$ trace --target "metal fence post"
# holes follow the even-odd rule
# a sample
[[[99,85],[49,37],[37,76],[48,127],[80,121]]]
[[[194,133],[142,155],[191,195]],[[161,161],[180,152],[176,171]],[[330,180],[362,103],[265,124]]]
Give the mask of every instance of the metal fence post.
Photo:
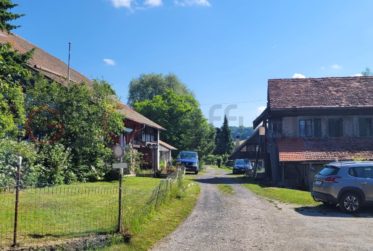
[[[13,240],[13,244],[12,247],[16,247],[17,245],[17,237],[18,219],[19,200],[20,178],[20,171],[22,163],[22,158],[20,155],[16,171],[16,192],[15,205],[14,224]]]
[[[123,172],[123,168],[120,168],[119,171],[120,172],[119,177],[119,190],[118,207],[118,221],[117,232],[120,233],[122,232],[122,188]],[[122,162],[122,157],[121,160],[120,162]]]

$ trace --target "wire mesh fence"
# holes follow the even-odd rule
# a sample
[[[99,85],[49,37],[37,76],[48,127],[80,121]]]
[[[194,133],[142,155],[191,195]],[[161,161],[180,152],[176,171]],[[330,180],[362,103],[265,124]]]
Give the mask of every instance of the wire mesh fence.
[[[23,246],[56,241],[93,234],[105,234],[114,233],[118,227],[118,182],[111,183],[95,183],[79,184],[40,188],[28,187],[20,189],[19,196],[17,242]],[[123,229],[136,232],[153,210],[157,210],[159,206],[178,194],[182,185],[183,171],[179,171],[158,183],[155,189],[139,189],[127,188],[124,180],[122,203]],[[12,187],[0,188],[0,249],[9,247],[13,244],[15,203],[15,195],[16,189]]]

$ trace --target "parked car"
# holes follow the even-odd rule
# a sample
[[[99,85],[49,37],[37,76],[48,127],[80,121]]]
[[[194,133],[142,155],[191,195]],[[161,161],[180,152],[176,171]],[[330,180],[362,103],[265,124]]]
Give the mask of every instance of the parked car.
[[[235,174],[246,173],[248,169],[249,170],[253,170],[251,169],[253,168],[251,163],[250,160],[246,159],[236,159],[234,163],[234,165],[232,169],[232,173]]]
[[[193,172],[196,174],[198,174],[199,170],[199,164],[198,153],[193,151],[181,151],[178,156],[176,161],[178,165],[184,166],[186,171]]]
[[[324,204],[337,205],[337,203],[342,211],[352,213],[357,212],[364,204],[373,202],[373,162],[369,161],[363,162],[335,162],[327,165],[315,176],[313,184],[312,193],[313,198],[317,201],[323,202]]]

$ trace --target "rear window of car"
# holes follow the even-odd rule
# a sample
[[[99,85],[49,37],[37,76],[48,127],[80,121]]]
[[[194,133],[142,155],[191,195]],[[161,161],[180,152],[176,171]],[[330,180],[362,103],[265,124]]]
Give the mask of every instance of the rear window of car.
[[[339,171],[339,168],[334,166],[326,166],[318,173],[323,176],[337,175]]]

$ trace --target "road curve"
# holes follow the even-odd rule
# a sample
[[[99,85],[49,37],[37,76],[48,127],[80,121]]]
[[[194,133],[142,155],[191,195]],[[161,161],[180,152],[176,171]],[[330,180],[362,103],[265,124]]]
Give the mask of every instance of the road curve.
[[[354,217],[340,213],[335,209],[297,207],[280,203],[270,202],[255,195],[239,184],[240,179],[221,170],[209,168],[206,174],[195,179],[201,186],[201,195],[192,213],[177,230],[157,244],[153,249],[154,251],[207,250],[308,250],[373,250],[373,214],[366,212]],[[224,194],[218,190],[217,184],[230,184],[234,190],[234,195]]]

